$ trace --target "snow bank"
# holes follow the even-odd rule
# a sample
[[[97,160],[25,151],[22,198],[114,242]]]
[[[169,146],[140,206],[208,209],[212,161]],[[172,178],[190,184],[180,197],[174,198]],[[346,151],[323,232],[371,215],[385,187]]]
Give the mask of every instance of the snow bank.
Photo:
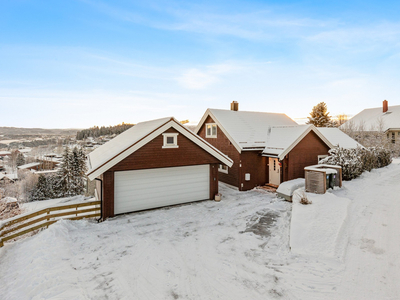
[[[21,207],[26,213],[42,209],[65,204],[73,204],[77,203],[84,202],[85,200],[84,196],[79,195],[79,196],[70,197],[53,199],[37,201],[29,202],[24,203],[20,205]],[[96,201],[94,200],[96,199],[92,198],[87,200],[86,201]]]
[[[292,216],[290,234],[290,243],[291,251],[296,254],[319,255],[329,257],[336,257],[340,256],[339,247],[341,235],[346,222],[350,200],[346,198],[338,197],[332,193],[328,193],[321,195],[307,193],[308,199],[312,201],[312,205],[304,205],[300,204],[296,193],[293,197]]]
[[[300,178],[296,179],[284,182],[280,184],[277,190],[277,193],[284,194],[282,195],[292,196],[294,191],[297,189],[305,186],[305,179],[303,178]]]

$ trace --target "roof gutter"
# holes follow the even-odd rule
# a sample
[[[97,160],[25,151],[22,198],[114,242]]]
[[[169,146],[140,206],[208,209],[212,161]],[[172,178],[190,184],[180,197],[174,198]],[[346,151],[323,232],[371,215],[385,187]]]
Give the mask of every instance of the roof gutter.
[[[262,156],[266,157],[275,158],[279,158],[279,156],[278,155],[270,154],[263,153]]]

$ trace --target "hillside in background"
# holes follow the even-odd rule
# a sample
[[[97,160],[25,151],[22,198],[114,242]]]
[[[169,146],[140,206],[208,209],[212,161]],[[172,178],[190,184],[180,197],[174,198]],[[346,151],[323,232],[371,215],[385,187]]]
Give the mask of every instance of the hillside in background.
[[[7,127],[0,127],[0,135],[9,136],[25,136],[30,135],[28,136],[35,135],[76,135],[76,133],[81,129],[53,129],[33,128],[29,128]]]
[[[106,126],[98,127],[99,126],[90,127],[92,128],[82,130],[76,133],[76,139],[78,140],[82,140],[89,137],[93,137],[94,138],[102,136],[111,135],[117,135],[134,126],[134,124],[124,123],[113,126],[104,127]]]

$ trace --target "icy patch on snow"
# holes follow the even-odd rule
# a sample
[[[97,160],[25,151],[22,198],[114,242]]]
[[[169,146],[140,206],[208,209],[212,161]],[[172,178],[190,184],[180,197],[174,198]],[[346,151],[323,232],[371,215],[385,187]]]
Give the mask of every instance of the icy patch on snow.
[[[339,249],[341,246],[341,239],[348,213],[348,207],[350,203],[349,199],[339,197],[329,192],[322,195],[307,193],[308,199],[312,201],[312,205],[301,205],[297,197],[293,197],[292,216],[290,234],[290,244],[292,253],[300,254],[315,255],[340,258],[343,253],[343,249]]]

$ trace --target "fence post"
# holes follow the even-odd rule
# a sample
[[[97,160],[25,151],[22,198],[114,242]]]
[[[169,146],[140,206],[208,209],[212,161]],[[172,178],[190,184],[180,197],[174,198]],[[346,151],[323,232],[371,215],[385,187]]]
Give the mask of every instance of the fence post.
[[[50,211],[51,210],[47,209],[47,214],[48,216],[47,221],[48,223],[50,219],[49,214],[50,216]],[[50,225],[47,225],[47,229],[49,226]]]

